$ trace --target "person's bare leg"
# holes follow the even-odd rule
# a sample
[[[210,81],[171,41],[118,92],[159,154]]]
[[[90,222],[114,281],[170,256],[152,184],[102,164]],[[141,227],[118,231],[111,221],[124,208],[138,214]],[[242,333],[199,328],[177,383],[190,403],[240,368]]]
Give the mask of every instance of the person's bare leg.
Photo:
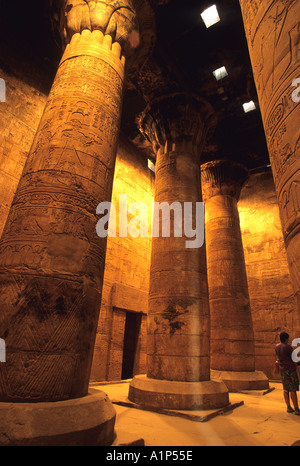
[[[299,409],[298,404],[297,393],[295,392],[291,392],[291,399],[293,403],[295,410],[298,409]]]
[[[290,396],[289,392],[285,391],[283,392],[284,394],[284,399],[286,403],[288,409],[290,406],[290,398],[289,394]]]

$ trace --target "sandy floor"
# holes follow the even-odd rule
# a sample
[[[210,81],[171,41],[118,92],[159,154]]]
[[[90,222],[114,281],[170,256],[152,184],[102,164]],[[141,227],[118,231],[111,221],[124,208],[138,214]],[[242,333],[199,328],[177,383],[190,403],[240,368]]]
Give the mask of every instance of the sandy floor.
[[[244,401],[244,405],[237,408],[232,411],[216,417],[206,422],[197,422],[176,417],[121,406],[114,404],[117,413],[116,430],[127,432],[134,437],[144,439],[146,446],[288,446],[300,440],[300,416],[287,413],[283,399],[281,384],[271,383],[275,390],[263,396],[257,392],[249,394],[230,394],[230,400],[231,404]],[[93,384],[92,388],[99,389],[107,393],[112,402],[127,400],[128,383],[119,383],[121,384],[97,385]],[[206,414],[202,411],[196,414]]]

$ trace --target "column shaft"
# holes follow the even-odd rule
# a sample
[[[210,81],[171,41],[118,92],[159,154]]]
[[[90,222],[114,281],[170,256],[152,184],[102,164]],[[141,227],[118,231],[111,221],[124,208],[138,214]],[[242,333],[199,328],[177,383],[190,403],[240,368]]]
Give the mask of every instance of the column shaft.
[[[242,186],[248,176],[246,168],[241,165],[223,160],[207,163],[201,167],[201,173],[203,197],[205,205],[206,242],[209,297],[211,321],[211,370],[216,371],[223,371],[222,378],[230,389],[249,388],[268,388],[267,378],[257,373],[247,381],[243,375],[239,376],[238,373],[255,372],[254,336],[244,254],[237,203]],[[224,376],[224,372],[233,372],[228,376]]]
[[[204,242],[197,241],[199,227],[197,206],[201,201],[201,193],[199,160],[207,133],[212,124],[212,110],[208,104],[197,97],[179,93],[163,97],[146,109],[141,120],[141,129],[151,142],[157,154],[155,188],[155,201],[157,205],[164,206],[170,220],[170,211],[174,210],[169,235],[163,232],[166,220],[163,214],[159,220],[160,230],[152,239],[152,248],[148,319],[147,376],[136,376],[130,384],[129,397],[134,402],[153,407],[176,409],[210,409],[228,405],[228,389],[224,383],[210,381],[210,329],[206,259]],[[196,231],[195,245],[187,244],[191,238],[186,228],[188,218],[190,227]],[[193,212],[188,215],[187,205],[193,208]],[[152,223],[155,230],[157,220],[155,216]],[[204,216],[202,211],[202,227],[204,230]]]
[[[0,246],[0,334],[7,344],[7,363],[0,365],[0,401],[52,401],[80,397],[87,394],[94,342],[100,307],[106,243],[96,235],[96,208],[100,202],[110,200],[121,111],[124,74],[124,61],[119,43],[112,44],[112,37],[100,31],[81,28],[79,10],[69,5],[71,38],[61,62],[32,147],[11,208]],[[72,18],[79,31],[72,24]]]
[[[296,0],[278,0],[254,1],[240,0],[248,44],[268,146],[279,206],[281,219],[292,283],[298,303],[298,309],[300,314],[300,184],[299,180],[300,164],[300,130],[299,126],[300,114],[299,96],[300,60],[299,48],[300,34],[299,20],[300,10],[300,3]]]
[[[210,376],[209,353],[209,312],[205,254],[205,248],[190,249],[186,247],[187,236],[174,237],[174,227],[170,238],[161,237],[153,238],[152,249],[152,257],[150,273],[150,287],[148,324],[148,377],[170,380],[191,381],[209,380]],[[156,167],[155,192],[155,202],[160,203],[166,202],[170,207],[174,203],[179,201],[180,209],[184,215],[184,202],[192,202],[195,216],[196,203],[201,201],[200,186],[200,170],[194,155],[182,145],[181,151],[176,148],[170,152],[158,151]],[[160,220],[161,232],[163,216]]]
[[[209,164],[202,167],[203,190],[205,203],[207,264],[209,291],[209,297],[211,317],[211,368],[216,370],[237,371],[254,371],[254,351],[253,330],[244,255],[237,204],[236,189],[224,189],[224,183],[219,189],[210,190],[210,183],[205,176],[205,170],[213,171],[215,164]]]

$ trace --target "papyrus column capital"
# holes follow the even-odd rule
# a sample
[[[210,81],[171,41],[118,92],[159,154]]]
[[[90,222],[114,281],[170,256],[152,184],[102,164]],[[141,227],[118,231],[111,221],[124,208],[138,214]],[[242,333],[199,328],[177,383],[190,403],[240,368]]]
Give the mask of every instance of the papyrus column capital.
[[[149,104],[139,118],[139,127],[141,132],[152,144],[155,154],[159,150],[164,152],[177,151],[193,151],[196,156],[200,156],[207,137],[208,132],[213,130],[215,126],[215,121],[213,109],[208,102],[195,96],[182,93],[175,93],[158,99]]]
[[[88,30],[92,32],[98,30],[104,35],[108,35],[112,37],[112,42],[118,42],[122,48],[125,46],[133,30],[137,27],[136,22],[136,14],[133,0],[61,0],[59,4],[61,10],[60,15],[60,29],[67,45],[75,34],[81,34],[83,30]]]
[[[202,165],[201,168],[202,193],[204,202],[214,196],[219,195],[227,195],[235,197],[238,201],[242,187],[247,179],[249,175],[247,168],[243,165],[239,163],[223,159],[225,160],[216,160]]]

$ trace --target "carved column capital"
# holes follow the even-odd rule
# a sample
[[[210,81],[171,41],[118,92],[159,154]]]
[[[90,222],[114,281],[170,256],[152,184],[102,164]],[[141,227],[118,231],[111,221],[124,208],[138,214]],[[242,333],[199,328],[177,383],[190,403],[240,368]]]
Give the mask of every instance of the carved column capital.
[[[153,101],[144,111],[139,118],[139,127],[141,132],[152,144],[155,155],[159,149],[160,151],[167,152],[187,149],[194,152],[197,157],[201,154],[208,132],[213,130],[215,126],[215,119],[213,110],[209,103],[202,99],[182,93],[175,93]]]
[[[60,32],[67,44],[71,41],[72,37],[76,34],[81,34],[83,30],[88,30],[92,32],[98,30],[104,35],[108,35],[112,37],[112,42],[118,42],[123,49],[133,30],[137,27],[136,18],[136,14],[134,6],[134,0],[50,0],[52,8],[55,7],[56,20],[60,25]]]
[[[238,201],[242,187],[247,179],[249,175],[248,169],[243,165],[239,163],[227,160],[217,160],[215,161],[209,162],[201,166],[201,177],[203,198],[204,202],[214,196],[219,195],[227,195],[235,197]]]

